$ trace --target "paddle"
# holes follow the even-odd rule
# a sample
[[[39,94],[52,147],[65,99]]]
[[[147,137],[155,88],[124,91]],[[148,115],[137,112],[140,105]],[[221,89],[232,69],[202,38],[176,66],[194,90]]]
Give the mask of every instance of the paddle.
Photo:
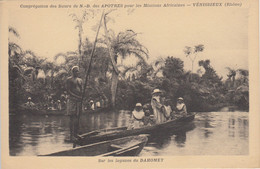
[[[104,14],[104,10],[103,12],[99,23],[99,25],[96,35],[94,43],[94,45],[91,52],[90,59],[88,66],[86,70],[86,73],[84,85],[82,96],[79,109],[79,113],[77,119],[77,124],[76,128],[77,133],[76,133],[78,136],[79,126],[80,120],[80,116],[82,112],[82,108],[85,94],[88,78],[89,75],[91,70],[91,66],[94,54],[95,49],[96,47],[97,39],[101,25]],[[74,141],[73,147],[73,149],[76,145]]]

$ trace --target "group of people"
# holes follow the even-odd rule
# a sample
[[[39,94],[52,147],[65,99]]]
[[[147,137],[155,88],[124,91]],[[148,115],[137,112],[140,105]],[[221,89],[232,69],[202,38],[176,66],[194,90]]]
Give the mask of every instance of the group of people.
[[[62,94],[60,99],[54,100],[56,99],[53,99],[52,95],[47,94],[45,98],[45,102],[37,103],[37,104],[33,102],[31,97],[28,97],[27,102],[22,105],[28,108],[49,110],[62,110],[66,109],[66,103],[67,101],[66,96],[65,96]]]
[[[27,101],[24,105],[24,106],[32,108],[35,106],[35,103],[33,103],[31,97],[28,97]]]
[[[98,99],[92,100],[92,99],[86,103],[84,109],[87,110],[95,110],[101,108],[106,107],[108,102],[107,100],[100,97]]]
[[[46,98],[45,101],[46,99],[45,109],[50,110],[62,110],[66,109],[67,100],[68,96],[66,91],[63,93],[62,93],[60,97],[58,97],[60,98],[55,100],[52,96],[51,94],[47,94]]]
[[[169,105],[173,105],[170,100],[166,100],[165,97],[162,97],[162,91],[156,88],[152,93],[151,102],[143,106],[141,103],[137,103],[132,113],[131,124],[129,127],[130,129],[137,128],[141,127],[145,125],[152,125],[165,122],[166,121],[178,117],[187,115],[186,104],[185,106],[183,98],[178,98],[177,104],[173,108]],[[83,83],[81,78],[79,78],[79,67],[75,65],[72,69],[72,76],[69,77],[66,82],[67,91],[61,96],[61,100],[57,100],[57,109],[63,109],[65,106],[67,109],[67,115],[70,115],[70,119],[71,139],[77,137],[78,129],[78,122],[77,118],[79,114],[80,109],[86,109],[81,106],[81,102],[83,90]],[[97,108],[102,107],[103,103],[102,102],[90,100],[89,102],[90,108],[93,110]],[[48,98],[48,104],[49,102],[48,108],[53,106],[53,100],[50,95]],[[27,105],[32,105],[35,104],[31,102],[31,98],[28,98],[28,102]]]
[[[174,119],[188,115],[186,106],[182,97],[177,98],[177,102],[174,107],[171,107],[171,102],[170,100],[166,100],[162,95],[162,91],[158,89],[154,89],[153,93],[152,94],[151,103],[149,104],[145,104],[143,107],[141,103],[137,103],[133,111],[132,110],[132,115],[130,121],[129,129],[139,128],[144,126],[162,123],[169,120]]]

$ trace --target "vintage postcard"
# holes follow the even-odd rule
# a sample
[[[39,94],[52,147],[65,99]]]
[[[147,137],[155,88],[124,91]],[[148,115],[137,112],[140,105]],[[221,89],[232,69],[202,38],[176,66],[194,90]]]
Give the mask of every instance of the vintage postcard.
[[[139,168],[199,168],[224,167],[235,168],[260,167],[260,143],[259,76],[259,42],[258,17],[259,5],[257,0],[222,0],[218,1],[206,0],[166,0],[162,1],[144,0],[53,1],[49,0],[37,1],[15,1],[0,1],[1,41],[0,39],[1,63],[1,163],[3,169],[27,168],[47,169],[110,168],[134,167]]]

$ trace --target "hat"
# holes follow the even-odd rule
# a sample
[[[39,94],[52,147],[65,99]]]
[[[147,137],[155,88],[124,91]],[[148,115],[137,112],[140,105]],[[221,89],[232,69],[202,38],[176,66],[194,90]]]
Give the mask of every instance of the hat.
[[[153,94],[158,93],[162,93],[162,91],[158,89],[154,89],[152,93]]]
[[[183,100],[181,101],[185,100],[181,97],[180,97],[176,100]]]
[[[31,100],[31,97],[28,97],[28,100]]]
[[[73,66],[71,70],[72,70],[72,72],[76,69],[80,70],[79,69],[79,67],[77,66]]]
[[[145,109],[149,109],[150,108],[150,104],[148,103],[144,105],[143,108]]]
[[[137,107],[142,107],[142,104],[141,103],[137,103],[136,106]]]
[[[90,100],[91,103],[93,103],[93,100]]]

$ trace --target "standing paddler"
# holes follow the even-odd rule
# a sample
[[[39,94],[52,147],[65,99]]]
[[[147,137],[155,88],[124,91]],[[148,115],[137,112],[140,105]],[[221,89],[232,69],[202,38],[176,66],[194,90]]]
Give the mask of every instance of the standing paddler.
[[[67,113],[70,117],[70,140],[73,141],[76,137],[78,132],[77,121],[77,117],[79,114],[81,108],[81,104],[83,85],[82,80],[83,79],[79,78],[79,67],[77,66],[73,66],[71,70],[72,72],[72,76],[69,77],[66,82],[68,95],[67,106]]]
[[[153,93],[152,94],[151,104],[153,111],[156,122],[156,123],[160,123],[164,122],[165,117],[164,116],[164,110],[165,112],[161,97],[162,93],[162,91],[158,89],[154,89]]]
[[[68,101],[68,109],[72,111],[68,113],[72,115],[70,116],[71,126],[71,137],[73,138],[77,138],[79,127],[80,118],[82,111],[84,96],[86,89],[89,73],[90,75],[92,61],[93,59],[95,49],[100,28],[104,15],[104,11],[103,10],[101,17],[99,25],[97,32],[92,50],[90,56],[90,60],[85,70],[86,72],[84,86],[82,81],[83,80],[78,77],[79,73],[79,67],[75,65],[72,69],[72,77],[68,78],[67,83],[67,87],[69,96]],[[76,143],[74,142],[73,147],[75,147]],[[75,141],[78,139],[73,140],[71,141]]]

